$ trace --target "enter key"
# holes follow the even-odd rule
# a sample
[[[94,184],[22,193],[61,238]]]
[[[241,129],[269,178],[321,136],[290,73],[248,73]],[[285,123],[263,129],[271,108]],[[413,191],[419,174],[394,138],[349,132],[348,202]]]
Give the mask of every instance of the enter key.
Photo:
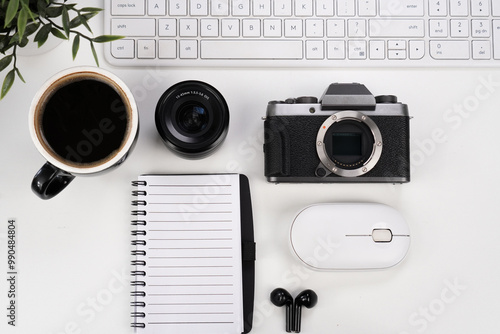
[[[493,55],[494,59],[500,59],[500,20],[493,20]]]

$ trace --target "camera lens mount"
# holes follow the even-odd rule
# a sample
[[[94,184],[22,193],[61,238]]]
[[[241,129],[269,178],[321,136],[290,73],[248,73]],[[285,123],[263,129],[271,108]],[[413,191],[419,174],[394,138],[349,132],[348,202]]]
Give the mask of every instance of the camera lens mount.
[[[181,156],[191,158],[202,158],[212,153],[224,140],[228,132],[229,118],[229,112],[227,104],[220,92],[210,85],[200,81],[183,81],[169,88],[160,98],[157,105],[155,115],[155,121],[157,129],[166,146]]]
[[[375,122],[367,116],[358,111],[347,110],[335,113],[326,119],[321,126],[317,134],[316,143],[317,154],[321,162],[330,172],[343,177],[356,177],[367,173],[376,165],[381,155],[383,146],[382,137],[379,129]]]

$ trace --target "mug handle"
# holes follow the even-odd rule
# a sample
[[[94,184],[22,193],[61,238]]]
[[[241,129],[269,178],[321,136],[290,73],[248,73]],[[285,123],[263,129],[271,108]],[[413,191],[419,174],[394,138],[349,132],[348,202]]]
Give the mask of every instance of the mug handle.
[[[47,162],[40,169],[35,175],[32,182],[31,187],[34,193],[42,199],[46,200],[51,198],[55,196],[61,192],[75,177],[75,176],[67,172],[62,170]]]

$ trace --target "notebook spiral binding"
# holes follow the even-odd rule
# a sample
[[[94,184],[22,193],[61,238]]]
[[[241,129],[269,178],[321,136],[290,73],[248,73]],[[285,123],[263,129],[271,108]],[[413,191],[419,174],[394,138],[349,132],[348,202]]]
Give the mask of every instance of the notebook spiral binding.
[[[132,210],[131,214],[137,218],[131,221],[131,224],[134,228],[131,233],[134,238],[131,243],[134,248],[131,252],[131,254],[135,259],[131,261],[132,269],[131,274],[132,278],[131,283],[132,290],[131,295],[135,299],[130,303],[134,311],[130,314],[133,319],[131,326],[133,328],[145,328],[145,323],[140,321],[145,317],[145,312],[140,311],[146,306],[145,302],[140,300],[140,298],[144,298],[147,294],[140,288],[146,286],[146,282],[140,279],[146,276],[146,272],[142,270],[146,265],[145,257],[146,255],[146,251],[139,248],[146,245],[146,241],[140,238],[146,236],[146,231],[141,229],[144,226],[146,226],[146,221],[140,218],[146,215],[146,210]],[[142,200],[133,200],[131,204],[135,207],[139,207],[147,205],[146,201]],[[133,190],[131,195],[137,197],[146,195],[146,191],[140,190]],[[132,181],[132,186],[145,186],[147,185],[145,181]]]

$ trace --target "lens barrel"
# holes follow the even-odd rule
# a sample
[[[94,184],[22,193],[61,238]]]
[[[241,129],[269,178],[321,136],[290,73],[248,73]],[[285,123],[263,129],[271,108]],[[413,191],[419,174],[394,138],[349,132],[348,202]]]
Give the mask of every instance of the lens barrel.
[[[207,83],[199,81],[184,81],[178,83],[166,90],[157,103],[155,115],[155,121],[157,129],[166,146],[180,156],[194,159],[206,157],[215,151],[224,140],[228,132],[229,120],[229,110],[225,100],[219,91]]]

